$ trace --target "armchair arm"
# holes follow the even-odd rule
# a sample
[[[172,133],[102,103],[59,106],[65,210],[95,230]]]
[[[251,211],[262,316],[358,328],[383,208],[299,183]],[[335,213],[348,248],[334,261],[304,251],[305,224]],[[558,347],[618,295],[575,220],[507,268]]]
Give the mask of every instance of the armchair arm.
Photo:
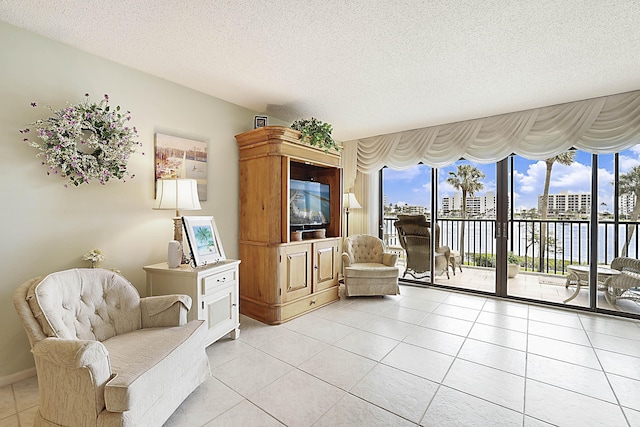
[[[343,252],[342,255],[343,268],[350,267],[353,263],[353,262],[350,255],[346,252]]]
[[[34,344],[32,351],[36,363],[40,396],[38,409],[42,417],[53,425],[95,425],[97,416],[105,407],[104,390],[106,384],[112,376],[108,353],[102,343],[98,341],[72,340],[53,338],[47,338]]]
[[[396,264],[398,257],[398,255],[394,253],[385,252],[384,254],[383,252],[383,264],[390,267],[394,267]]]
[[[108,362],[108,352],[102,343],[98,341],[82,340],[72,340],[53,338],[47,338],[36,343],[32,350],[34,357],[38,357],[51,363],[67,368],[83,368],[99,362],[104,359]]]
[[[187,315],[192,303],[192,299],[187,295],[162,295],[143,298],[140,298],[142,322],[142,327],[144,328],[181,326],[187,323]]]

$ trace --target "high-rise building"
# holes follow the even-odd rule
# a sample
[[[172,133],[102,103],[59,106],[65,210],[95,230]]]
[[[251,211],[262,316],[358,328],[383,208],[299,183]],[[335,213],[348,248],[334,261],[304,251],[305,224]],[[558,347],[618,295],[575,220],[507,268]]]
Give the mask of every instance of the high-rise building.
[[[622,215],[627,215],[631,214],[634,209],[636,205],[636,198],[635,193],[628,193],[619,196],[619,213]]]
[[[496,203],[496,197],[494,192],[488,191],[484,196],[468,196],[466,201],[467,215],[483,215],[495,213]],[[445,215],[453,212],[462,210],[462,196],[460,192],[456,192],[454,196],[442,197],[442,211]]]
[[[548,213],[555,213],[576,212],[589,213],[590,211],[591,197],[591,193],[570,193],[567,191],[563,191],[557,194],[548,194]],[[538,210],[542,211],[543,195],[538,195]]]

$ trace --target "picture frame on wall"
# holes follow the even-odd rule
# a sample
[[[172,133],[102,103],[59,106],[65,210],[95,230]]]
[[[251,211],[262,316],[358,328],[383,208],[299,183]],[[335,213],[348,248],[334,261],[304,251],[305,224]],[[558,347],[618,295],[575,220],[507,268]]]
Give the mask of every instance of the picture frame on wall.
[[[267,126],[267,116],[255,116],[254,119],[254,129],[255,129]]]
[[[207,177],[208,143],[206,142],[159,133],[155,133],[155,150],[154,154],[155,174],[155,180],[164,179],[195,179],[197,182],[198,196],[200,201],[207,201]]]
[[[183,216],[182,220],[191,254],[194,264],[197,267],[220,262],[226,259],[215,222],[212,216]]]

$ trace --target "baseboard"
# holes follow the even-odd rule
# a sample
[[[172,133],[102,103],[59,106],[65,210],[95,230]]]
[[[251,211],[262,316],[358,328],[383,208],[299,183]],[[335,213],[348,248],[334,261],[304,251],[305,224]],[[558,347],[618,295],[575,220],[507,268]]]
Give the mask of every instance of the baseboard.
[[[36,376],[36,368],[34,367],[21,371],[17,372],[13,374],[1,377],[0,378],[0,387],[2,387]]]

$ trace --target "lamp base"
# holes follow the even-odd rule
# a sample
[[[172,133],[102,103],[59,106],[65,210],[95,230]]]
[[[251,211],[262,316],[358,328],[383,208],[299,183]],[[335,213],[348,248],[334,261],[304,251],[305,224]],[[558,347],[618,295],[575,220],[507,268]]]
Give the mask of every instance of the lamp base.
[[[189,264],[190,260],[184,253],[182,248],[184,247],[183,242],[183,223],[181,217],[173,217],[174,225],[174,240],[180,243],[182,257],[181,262],[183,264]]]
[[[183,228],[182,221],[181,217],[175,217],[173,218],[174,224],[174,239],[182,244],[183,236]]]

